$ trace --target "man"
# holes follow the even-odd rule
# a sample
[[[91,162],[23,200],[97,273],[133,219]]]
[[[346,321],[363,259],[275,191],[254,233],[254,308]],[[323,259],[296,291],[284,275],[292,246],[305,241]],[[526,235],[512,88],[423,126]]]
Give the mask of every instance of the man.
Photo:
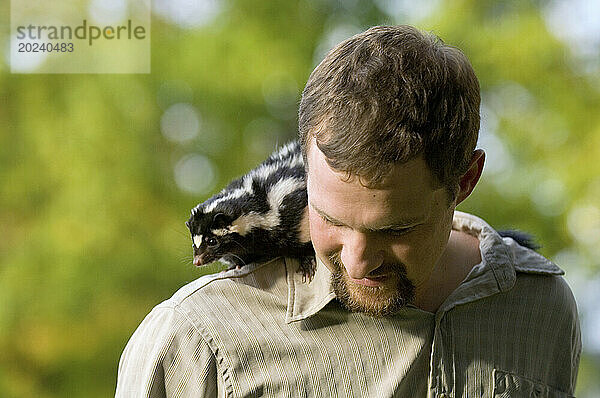
[[[372,28],[337,45],[310,75],[299,108],[299,131],[306,163],[311,238],[316,252],[317,266],[313,282],[303,284],[296,259],[283,258],[201,278],[186,286],[148,315],[131,339],[120,361],[117,395],[124,397],[221,396],[416,397],[573,396],[581,347],[576,304],[558,266],[509,239],[504,240],[481,219],[454,210],[471,193],[483,170],[484,152],[475,148],[479,125],[479,86],[471,65],[461,52],[409,26]]]

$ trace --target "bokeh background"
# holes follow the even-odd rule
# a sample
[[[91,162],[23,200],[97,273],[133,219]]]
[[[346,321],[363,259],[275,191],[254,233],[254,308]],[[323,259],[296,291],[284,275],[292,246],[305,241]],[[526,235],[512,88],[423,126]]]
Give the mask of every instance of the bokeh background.
[[[435,33],[467,53],[480,79],[483,98],[480,144],[489,154],[484,176],[475,193],[459,209],[476,213],[497,227],[514,227],[532,232],[543,245],[541,252],[565,269],[579,305],[584,345],[577,389],[578,397],[600,397],[600,103],[600,2],[593,0],[371,0],[154,0],[152,18],[152,74],[142,75],[77,75],[11,74],[8,62],[9,1],[0,0],[0,62],[0,397],[105,397],[113,394],[119,357],[130,335],[150,309],[188,282],[217,267],[199,271],[191,265],[190,243],[184,223],[191,208],[264,159],[276,146],[296,136],[298,98],[312,68],[334,44],[373,25],[407,23]],[[108,12],[122,10],[123,0],[90,1],[90,5]]]

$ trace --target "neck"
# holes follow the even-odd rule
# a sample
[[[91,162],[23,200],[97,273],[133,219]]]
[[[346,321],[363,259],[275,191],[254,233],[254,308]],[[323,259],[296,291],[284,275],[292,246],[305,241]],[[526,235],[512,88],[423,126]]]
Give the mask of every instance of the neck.
[[[415,306],[425,311],[435,313],[441,305],[447,298],[462,282],[474,266],[481,262],[481,254],[479,248],[479,242],[478,238],[461,231],[452,230],[450,236],[447,246],[436,266],[433,270],[430,278],[422,287],[415,292]]]

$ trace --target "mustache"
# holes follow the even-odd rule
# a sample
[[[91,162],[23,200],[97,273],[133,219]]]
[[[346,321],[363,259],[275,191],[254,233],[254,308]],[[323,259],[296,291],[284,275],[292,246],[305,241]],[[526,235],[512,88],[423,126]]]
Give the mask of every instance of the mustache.
[[[397,275],[406,276],[407,273],[406,268],[402,263],[384,263],[368,275],[371,277],[377,277],[392,274]],[[336,252],[329,255],[328,256],[329,261],[336,266],[337,270],[344,270],[345,267],[341,259],[341,252]]]
[[[373,288],[354,285],[346,279],[347,272],[341,260],[341,253],[337,252],[327,256],[332,267],[331,283],[337,298],[345,308],[352,312],[361,312],[374,317],[381,317],[395,314],[407,305],[413,302],[415,298],[415,286],[408,277],[405,265],[401,263],[384,263],[370,273],[368,277],[392,276],[394,286],[377,287]]]

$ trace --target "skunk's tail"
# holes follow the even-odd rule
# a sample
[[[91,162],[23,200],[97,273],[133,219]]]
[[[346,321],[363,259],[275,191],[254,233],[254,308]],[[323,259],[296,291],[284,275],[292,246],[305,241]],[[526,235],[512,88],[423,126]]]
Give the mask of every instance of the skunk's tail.
[[[534,250],[538,250],[541,246],[535,241],[535,237],[531,234],[526,232],[521,231],[512,229],[507,229],[505,230],[498,230],[497,232],[503,237],[509,237],[516,241],[520,245],[528,248]]]

